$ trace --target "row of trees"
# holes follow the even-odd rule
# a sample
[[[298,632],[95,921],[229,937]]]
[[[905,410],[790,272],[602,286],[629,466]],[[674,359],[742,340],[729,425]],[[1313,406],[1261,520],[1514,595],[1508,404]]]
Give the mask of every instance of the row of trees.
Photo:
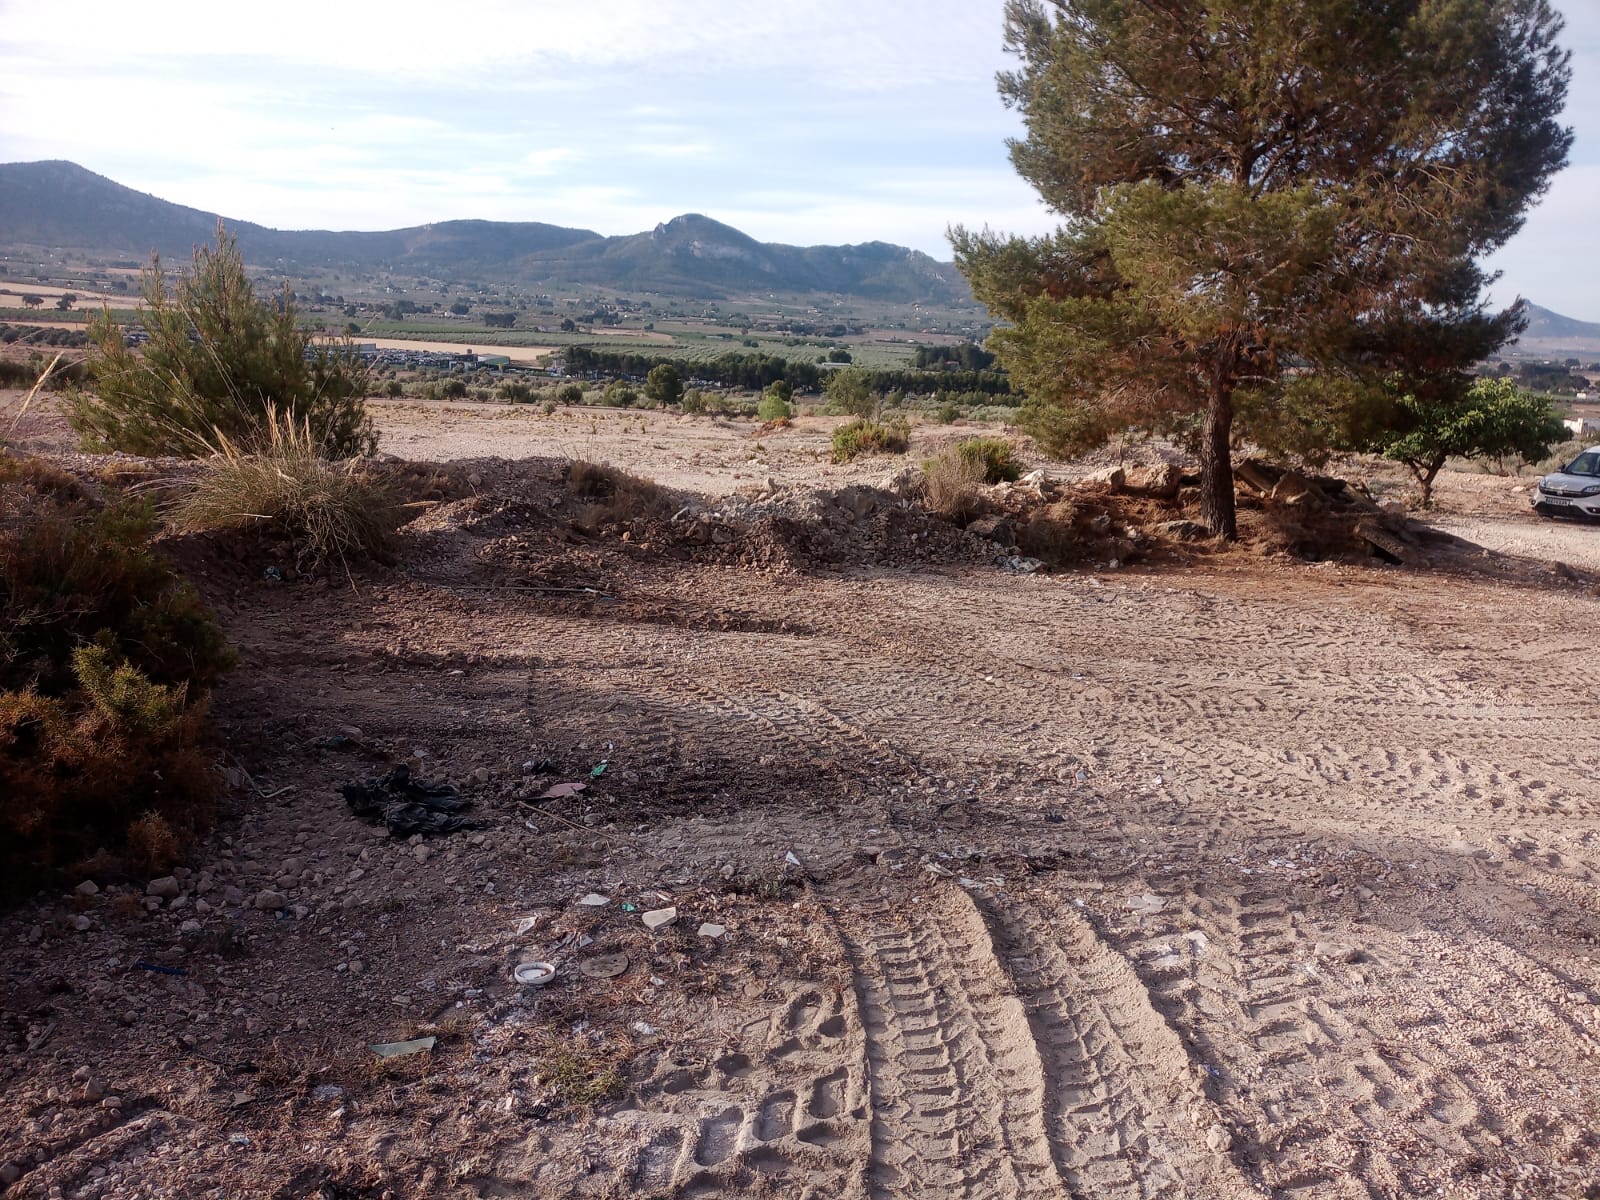
[[[851,371],[863,378],[870,390],[881,395],[896,391],[911,395],[931,395],[940,391],[979,393],[1003,398],[1012,396],[1011,379],[1002,372],[982,370],[951,370],[871,369],[845,366],[844,371],[826,371],[816,364],[760,353],[730,352],[712,360],[678,365],[700,380],[761,392],[780,380],[796,392],[820,392],[831,376]],[[660,356],[626,351],[610,351],[575,345],[564,352],[568,370],[580,374],[644,377],[659,365],[673,361]]]
[[[1236,536],[1231,454],[1236,437],[1313,456],[1333,448],[1381,445],[1459,407],[1473,386],[1472,368],[1526,326],[1520,307],[1489,311],[1481,259],[1509,240],[1567,158],[1573,134],[1559,123],[1570,77],[1569,55],[1558,45],[1563,22],[1547,0],[1043,0],[1007,0],[1004,39],[1021,66],[998,77],[1001,97],[1022,116],[1026,135],[1009,143],[1014,166],[1065,223],[1050,237],[1024,238],[953,228],[955,257],[979,299],[1007,323],[989,343],[1029,397],[1032,429],[1056,449],[1087,448],[1132,425],[1189,438],[1200,456],[1203,521],[1220,537]]]

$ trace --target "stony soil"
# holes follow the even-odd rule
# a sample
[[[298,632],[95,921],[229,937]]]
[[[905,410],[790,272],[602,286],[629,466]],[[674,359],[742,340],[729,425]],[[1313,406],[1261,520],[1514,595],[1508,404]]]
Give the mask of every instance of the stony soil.
[[[569,413],[565,447],[536,443],[536,414],[387,409],[389,448],[436,459],[557,452],[609,459],[674,486],[715,494],[688,523],[582,529],[553,464],[476,461],[442,469],[437,503],[403,532],[397,563],[340,580],[264,581],[272,546],[195,538],[173,547],[217,606],[244,659],[213,705],[232,747],[228,820],[168,883],[98,878],[96,893],[43,894],[0,919],[0,1158],[11,1197],[1108,1197],[1580,1197],[1600,1195],[1600,742],[1591,654],[1600,593],[1586,575],[1439,542],[1410,569],[1169,548],[1126,568],[1015,575],[985,543],[866,488],[904,464],[821,465],[824,426],[753,436],[751,427]],[[482,828],[413,844],[351,817],[336,788],[400,762],[464,788]],[[555,963],[556,981],[533,989],[510,978],[529,959]],[[31,445],[65,450],[62,430],[42,418],[19,432]],[[382,1061],[367,1046],[422,1037],[432,1050]],[[1507,480],[1484,518],[1520,521]],[[677,922],[651,933],[642,914],[672,907]]]

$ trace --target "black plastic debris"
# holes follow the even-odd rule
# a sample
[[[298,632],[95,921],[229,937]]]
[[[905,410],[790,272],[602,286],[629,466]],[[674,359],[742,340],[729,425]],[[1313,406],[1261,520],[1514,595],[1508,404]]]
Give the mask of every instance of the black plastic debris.
[[[385,823],[393,837],[407,837],[417,834],[448,834],[459,830],[480,828],[479,823],[460,815],[472,803],[448,784],[414,780],[407,765],[394,766],[385,776],[342,786],[340,790],[353,814],[371,823]]]

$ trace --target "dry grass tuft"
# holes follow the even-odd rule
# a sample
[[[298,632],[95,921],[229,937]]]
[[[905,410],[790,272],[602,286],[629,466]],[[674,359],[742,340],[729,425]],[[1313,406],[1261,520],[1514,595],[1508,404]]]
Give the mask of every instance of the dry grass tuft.
[[[383,556],[398,508],[388,490],[360,460],[330,461],[307,425],[271,413],[265,437],[253,452],[215,430],[214,451],[189,492],[169,509],[168,520],[175,529],[188,532],[264,529],[284,534],[295,544],[300,566],[311,569],[336,561],[343,567],[351,560]]]
[[[923,464],[924,498],[929,510],[950,520],[967,521],[984,509],[984,498],[981,489],[987,480],[984,465],[980,459],[953,451],[949,451]]]
[[[637,521],[666,521],[679,506],[679,498],[655,483],[606,464],[575,460],[568,465],[566,473],[567,490],[575,497],[589,501],[577,519],[578,527],[590,532],[609,526],[631,524]]]

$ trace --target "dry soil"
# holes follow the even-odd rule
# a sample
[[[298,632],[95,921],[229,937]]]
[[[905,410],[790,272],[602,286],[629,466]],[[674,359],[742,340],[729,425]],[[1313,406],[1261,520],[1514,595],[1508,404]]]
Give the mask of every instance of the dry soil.
[[[229,818],[161,898],[112,878],[93,896],[45,894],[1,919],[0,1153],[15,1197],[979,1197],[1190,1198],[1586,1197],[1600,1195],[1600,759],[1596,588],[1462,548],[1448,570],[1298,562],[1239,551],[1141,567],[1018,576],[976,555],[929,554],[930,522],[886,495],[850,513],[879,542],[830,562],[746,552],[749,528],[690,552],[646,529],[577,534],[553,463],[499,461],[537,454],[600,457],[700,492],[859,484],[905,464],[823,465],[824,425],[758,435],[748,426],[637,416],[383,405],[387,446],[408,458],[471,459],[439,470],[436,503],[404,532],[397,564],[338,581],[264,581],[272,547],[193,539],[177,545],[244,654],[213,706],[233,745]],[[483,828],[411,845],[355,820],[335,789],[400,761],[465,789]],[[1447,486],[1486,499],[1475,522],[1526,528],[1506,480]],[[382,1063],[368,1044],[433,1036],[431,1051]],[[510,979],[522,960],[554,962],[556,982],[532,989]],[[66,449],[47,419],[20,431],[32,446]],[[678,920],[652,934],[642,913],[669,907]]]

